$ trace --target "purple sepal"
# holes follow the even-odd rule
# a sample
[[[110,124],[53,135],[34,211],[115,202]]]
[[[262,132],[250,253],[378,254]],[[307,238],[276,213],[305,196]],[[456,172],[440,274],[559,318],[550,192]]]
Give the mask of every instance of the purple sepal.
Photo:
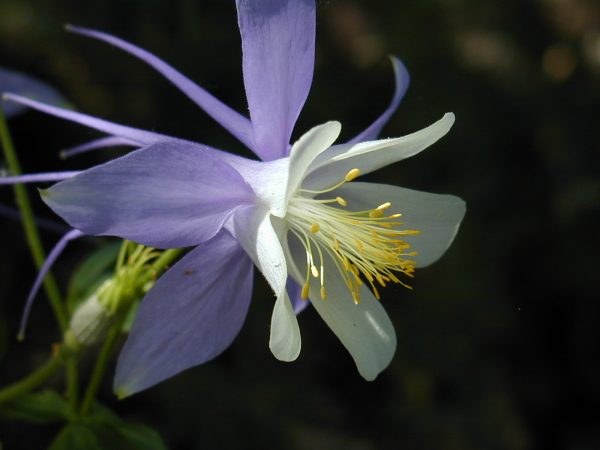
[[[376,139],[383,128],[396,110],[404,96],[409,86],[410,80],[409,74],[403,63],[397,58],[393,56],[390,56],[394,71],[395,79],[395,91],[389,106],[371,125],[349,141],[347,143],[357,143]]]
[[[87,170],[72,178],[59,183],[42,192],[42,198],[53,210],[73,227],[87,234],[116,236],[148,246],[160,248],[175,248],[196,245],[214,236],[235,207],[255,201],[253,192],[238,173],[211,151],[200,145],[163,142],[130,153],[122,157]]]
[[[57,107],[22,96],[10,93],[5,93],[3,99],[32,108],[50,115],[80,124],[106,133],[115,136],[127,139],[141,145],[146,145],[167,140],[177,140],[173,138],[156,133],[139,129],[118,124],[74,111]]]
[[[39,272],[27,298],[19,328],[18,337],[19,340],[23,340],[25,336],[25,330],[33,302],[46,276],[54,263],[58,258],[69,242],[84,235],[78,230],[71,230],[63,236],[51,251],[41,267]]]
[[[143,390],[184,370],[211,360],[227,348],[240,330],[245,319],[251,298],[253,265],[235,239],[227,231],[222,231],[213,238],[193,250],[160,278],[142,302],[129,337],[119,357],[114,385],[115,391],[121,398]]]
[[[314,65],[315,35],[315,0],[236,0],[239,26],[242,39],[244,81],[254,133],[254,151],[264,160],[272,160],[286,156],[289,151],[289,140],[296,121],[307,97],[312,80]]]
[[[81,173],[81,171],[65,171],[61,172],[57,172],[43,173],[9,176],[0,176],[0,186],[5,185],[40,183],[60,181],[71,178]]]
[[[109,34],[93,30],[71,26],[67,26],[67,30],[83,35],[104,41],[129,53],[143,61],[159,72],[201,108],[205,110],[211,117],[249,148],[253,150],[253,140],[251,124],[249,120],[223,103],[207,91],[157,57],[147,51]]]
[[[60,93],[45,83],[30,76],[13,70],[0,67],[0,94],[9,91],[47,103],[55,105],[65,106],[69,104]],[[7,117],[12,117],[26,110],[26,106],[20,104],[8,102],[0,100],[0,106]]]
[[[119,146],[134,147],[140,147],[139,143],[128,139],[114,136],[109,136],[97,139],[60,151],[60,157],[65,159],[84,153],[95,150],[102,149],[111,148]]]

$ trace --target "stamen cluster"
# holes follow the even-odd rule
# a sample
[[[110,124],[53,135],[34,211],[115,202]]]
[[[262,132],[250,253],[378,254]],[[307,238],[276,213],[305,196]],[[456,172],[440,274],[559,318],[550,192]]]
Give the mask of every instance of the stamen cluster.
[[[389,214],[385,213],[391,206],[391,202],[385,202],[372,209],[357,211],[345,210],[349,203],[339,195],[334,198],[322,198],[323,194],[328,194],[359,176],[360,170],[355,168],[348,172],[342,181],[326,189],[318,191],[302,189],[290,201],[286,217],[291,231],[303,245],[306,253],[306,275],[301,294],[302,298],[308,298],[311,277],[320,279],[320,296],[325,301],[327,297],[324,272],[325,268],[325,254],[334,263],[350,292],[355,303],[360,304],[360,288],[365,281],[369,283],[376,298],[381,299],[376,284],[385,287],[388,282],[396,283],[410,289],[411,287],[399,279],[394,273],[401,273],[411,278],[414,276],[415,262],[408,258],[416,256],[416,251],[410,251],[410,244],[400,238],[404,236],[418,234],[419,230],[397,229],[405,224],[397,220],[402,216],[398,213]]]

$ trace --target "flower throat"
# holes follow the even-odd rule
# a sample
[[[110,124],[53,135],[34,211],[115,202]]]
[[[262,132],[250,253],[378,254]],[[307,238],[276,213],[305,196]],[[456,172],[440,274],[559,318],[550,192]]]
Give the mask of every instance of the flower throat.
[[[301,293],[302,299],[308,299],[311,277],[319,279],[321,299],[326,300],[327,296],[324,271],[325,267],[324,256],[328,255],[341,275],[356,304],[360,304],[360,289],[365,280],[369,283],[376,298],[381,299],[376,284],[385,287],[386,283],[394,282],[412,290],[413,288],[399,279],[394,273],[400,273],[412,278],[415,270],[415,261],[407,258],[415,257],[417,252],[410,250],[410,244],[403,240],[403,236],[419,234],[418,230],[396,229],[404,224],[398,220],[402,215],[398,213],[388,214],[391,203],[387,202],[372,209],[360,211],[351,211],[344,209],[347,205],[346,200],[339,196],[332,198],[311,198],[333,192],[344,184],[353,180],[360,175],[360,170],[356,168],[349,171],[341,182],[324,190],[299,189],[299,194],[291,199],[286,217],[291,231],[304,246],[306,254],[306,274]],[[305,197],[301,194],[307,194],[312,197]]]

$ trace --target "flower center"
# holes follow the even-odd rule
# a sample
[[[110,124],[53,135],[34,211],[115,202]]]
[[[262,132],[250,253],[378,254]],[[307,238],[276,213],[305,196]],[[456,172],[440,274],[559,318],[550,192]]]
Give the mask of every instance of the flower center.
[[[301,294],[303,299],[308,299],[311,276],[320,280],[320,295],[324,301],[327,297],[324,273],[325,255],[329,255],[343,279],[356,304],[360,304],[360,289],[365,280],[369,283],[376,298],[381,299],[376,284],[384,288],[389,281],[411,289],[411,287],[399,279],[394,273],[400,273],[412,278],[414,276],[415,262],[408,258],[416,256],[416,252],[410,250],[410,244],[403,240],[403,236],[419,234],[418,230],[400,229],[404,224],[398,220],[402,215],[398,213],[388,214],[391,205],[388,201],[368,210],[356,211],[345,209],[349,203],[340,196],[324,198],[344,184],[353,180],[360,174],[359,169],[351,169],[339,183],[326,189],[318,191],[300,189],[297,195],[290,199],[286,218],[291,232],[297,237],[304,247],[306,254],[306,275]]]

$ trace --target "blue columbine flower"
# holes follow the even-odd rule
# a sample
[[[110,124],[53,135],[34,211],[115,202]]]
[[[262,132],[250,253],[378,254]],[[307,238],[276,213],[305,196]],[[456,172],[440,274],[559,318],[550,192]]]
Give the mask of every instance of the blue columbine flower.
[[[251,119],[237,113],[158,58],[141,49],[107,34],[76,28],[70,30],[103,40],[127,51],[150,64],[260,157],[261,161],[250,160],[199,144],[117,124],[9,94],[9,99],[108,133],[110,137],[87,144],[87,148],[121,144],[143,147],[120,158],[72,176],[43,192],[44,201],[71,225],[85,234],[116,236],[157,248],[195,247],[159,280],[143,301],[118,363],[115,387],[121,397],[143,390],[185,369],[209,361],[228,347],[242,326],[251,298],[253,262],[271,285],[276,297],[271,322],[270,348],[277,359],[291,361],[299,355],[301,343],[296,315],[309,301],[351,354],[362,377],[372,381],[389,363],[397,346],[393,327],[379,300],[379,289],[389,283],[405,284],[416,268],[436,261],[452,242],[465,211],[464,202],[457,197],[419,192],[394,186],[352,181],[357,177],[416,154],[446,135],[455,120],[451,113],[425,129],[401,138],[374,140],[400,102],[408,85],[408,74],[398,59],[392,58],[396,76],[396,92],[389,107],[371,126],[347,143],[335,145],[342,126],[334,121],[315,127],[290,146],[290,136],[311,85],[314,64],[315,0],[237,0],[238,21],[242,39],[244,80]]]

